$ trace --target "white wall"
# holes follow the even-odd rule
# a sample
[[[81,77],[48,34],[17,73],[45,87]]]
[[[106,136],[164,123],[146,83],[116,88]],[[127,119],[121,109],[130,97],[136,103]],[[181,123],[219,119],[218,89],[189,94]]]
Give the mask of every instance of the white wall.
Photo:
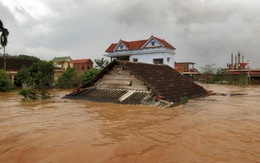
[[[171,67],[174,68],[174,55],[165,53],[156,53],[152,54],[147,54],[131,55],[130,57],[130,61],[133,61],[134,58],[137,58],[138,60],[138,62],[150,63],[153,64],[153,59],[163,59],[163,63],[166,64]],[[170,59],[170,60],[168,63],[167,60],[168,56]]]

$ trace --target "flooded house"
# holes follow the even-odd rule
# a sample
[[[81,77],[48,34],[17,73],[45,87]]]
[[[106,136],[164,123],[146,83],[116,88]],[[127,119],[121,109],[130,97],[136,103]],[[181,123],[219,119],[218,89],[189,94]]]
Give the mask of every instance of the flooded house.
[[[90,69],[93,67],[93,61],[90,59],[83,59],[71,60],[73,59],[69,56],[65,56],[61,57],[54,57],[51,61],[53,62],[55,69],[55,73],[54,77],[56,81],[68,68],[75,68],[79,74]]]
[[[54,57],[52,60],[53,63],[56,69],[60,69],[65,70],[69,67],[72,67],[72,63],[71,62],[72,60],[70,56],[65,56],[63,57]]]
[[[231,77],[232,78],[238,77],[241,75],[242,75],[246,76],[248,85],[249,84],[260,84],[260,69],[253,69],[250,67],[250,63],[247,59],[246,63],[244,60],[244,55],[241,55],[239,51],[237,54],[238,55],[233,55],[233,52],[231,55],[231,63],[228,63],[227,66],[227,72]],[[235,62],[234,60],[235,58]]]
[[[23,54],[16,56],[17,55],[11,56],[13,55],[7,55],[5,59],[4,56],[0,55],[0,69],[2,68],[6,70],[7,73],[12,82],[13,83],[17,86],[20,86],[20,83],[17,83],[16,80],[16,76],[19,70],[24,67],[29,67],[33,65],[35,63],[39,61],[40,61],[40,59],[36,57],[24,55]],[[6,67],[4,68],[4,64]]]
[[[72,63],[72,65],[79,73],[82,72],[86,71],[92,68],[93,68],[93,61],[90,59],[76,59],[78,60],[73,60],[69,63]]]
[[[150,38],[142,40],[127,41],[123,40],[120,39],[118,43],[113,43],[107,48],[106,53],[104,56],[112,58],[111,59],[111,61],[115,59],[136,62],[140,62],[158,64],[164,64],[174,68],[174,63],[175,49],[177,49],[165,40],[154,36],[152,35]]]
[[[102,102],[109,102],[127,104],[137,104],[148,105],[165,106],[170,106],[183,100],[188,99],[204,96],[208,93],[204,88],[197,84],[186,78],[174,69],[167,65],[161,65],[144,63],[136,62],[130,62],[126,61],[114,60],[108,65],[92,80],[79,88],[76,89],[71,93],[65,96],[64,98],[86,100]]]
[[[188,78],[192,78],[194,74],[195,75],[198,74],[198,70],[194,67],[195,63],[191,62],[175,62],[174,67],[174,69],[183,75]]]

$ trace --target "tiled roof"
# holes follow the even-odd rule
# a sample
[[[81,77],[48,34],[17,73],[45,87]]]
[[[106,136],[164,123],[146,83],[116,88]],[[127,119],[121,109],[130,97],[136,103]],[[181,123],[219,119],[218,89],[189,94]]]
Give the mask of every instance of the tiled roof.
[[[153,36],[149,37],[151,38],[145,40],[129,41],[120,40],[118,43],[113,43],[109,46],[105,52],[113,52],[118,44],[121,42],[129,49],[127,50],[135,50],[140,49],[152,38],[156,39],[159,42],[165,47],[173,50],[176,48],[174,47],[166,41],[163,39],[158,38]]]
[[[54,57],[52,61],[54,62],[61,61],[67,61],[71,60],[70,56],[67,56],[63,57]]]
[[[177,71],[166,65],[158,65],[142,63],[134,62],[118,61],[115,60],[106,67],[91,81],[85,85],[81,86],[81,90],[77,93],[72,93],[67,97],[72,97],[77,99],[77,95],[80,94],[87,97],[78,97],[84,99],[89,99],[92,97],[94,97],[94,101],[98,101],[101,97],[104,98],[105,94],[108,94],[109,99],[110,98],[109,94],[115,95],[117,98],[113,100],[110,99],[110,102],[117,101],[119,96],[122,96],[125,92],[122,93],[122,95],[116,90],[109,93],[104,90],[100,95],[97,89],[93,92],[92,93],[91,97],[87,95],[91,93],[88,90],[95,87],[95,83],[113,68],[114,65],[121,65],[125,69],[129,71],[138,79],[144,82],[147,87],[150,88],[151,92],[154,96],[153,100],[154,98],[158,101],[162,100],[175,103],[184,99],[185,98],[191,99],[197,97],[204,96],[208,93],[204,88],[196,84],[189,79],[186,78],[179,73]],[[137,92],[137,94],[133,94],[120,103],[133,103],[136,99],[138,105],[143,98],[147,98],[148,94],[143,95]],[[137,100],[138,98],[139,96],[141,100]],[[107,101],[103,99],[102,101]],[[116,94],[119,93],[120,95]]]
[[[8,58],[7,56],[6,61],[6,70],[11,71],[11,70],[16,71],[20,70],[23,67],[29,67],[33,65],[33,63],[35,63],[39,61],[37,60],[24,59],[16,58]],[[4,67],[4,58],[0,56],[0,69]]]
[[[77,60],[72,60],[71,63],[83,63],[92,62],[92,60],[90,59],[79,59]]]
[[[196,84],[189,79],[186,78],[178,72],[170,67],[166,65],[160,65],[140,63],[133,62],[117,61],[120,64],[125,68],[132,72],[138,78],[145,82],[152,90],[157,96],[160,99],[165,100],[171,102],[176,102],[182,100],[182,98],[186,97],[188,98],[192,98],[201,96],[206,95],[206,90],[202,87]]]

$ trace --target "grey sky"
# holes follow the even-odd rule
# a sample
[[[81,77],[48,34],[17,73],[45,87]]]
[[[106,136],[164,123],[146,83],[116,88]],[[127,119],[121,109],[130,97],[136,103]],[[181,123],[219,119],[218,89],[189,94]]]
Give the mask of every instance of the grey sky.
[[[117,42],[121,39],[128,41],[148,38],[152,35],[163,38],[171,44],[177,49],[175,59],[177,62],[186,61],[191,61],[196,63],[196,68],[201,67],[207,64],[216,64],[216,67],[225,67],[230,60],[230,54],[240,52],[245,55],[245,60],[250,60],[252,68],[260,68],[260,45],[260,0],[186,0],[182,1],[176,0],[163,0],[159,1],[151,0],[56,0],[0,0],[0,18],[10,33],[6,49],[9,54],[24,54],[33,55],[45,60],[49,60],[56,56],[70,55],[73,59],[86,58],[97,59],[103,57],[104,52],[109,45],[113,42]]]

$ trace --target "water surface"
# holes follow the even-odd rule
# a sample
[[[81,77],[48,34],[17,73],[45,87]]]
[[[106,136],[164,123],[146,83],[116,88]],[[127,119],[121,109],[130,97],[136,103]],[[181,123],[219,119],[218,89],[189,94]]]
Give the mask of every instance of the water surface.
[[[140,106],[122,105],[106,103],[100,103],[85,101],[62,100],[61,97],[69,92],[67,91],[61,91],[52,99],[41,101],[22,101],[21,97],[14,92],[10,93],[0,93],[0,162],[121,162],[216,162],[260,162],[260,86],[254,86],[247,87],[214,85],[202,85],[207,89],[211,90],[217,94],[215,95],[188,101],[189,103],[168,109],[159,108],[148,106]]]

